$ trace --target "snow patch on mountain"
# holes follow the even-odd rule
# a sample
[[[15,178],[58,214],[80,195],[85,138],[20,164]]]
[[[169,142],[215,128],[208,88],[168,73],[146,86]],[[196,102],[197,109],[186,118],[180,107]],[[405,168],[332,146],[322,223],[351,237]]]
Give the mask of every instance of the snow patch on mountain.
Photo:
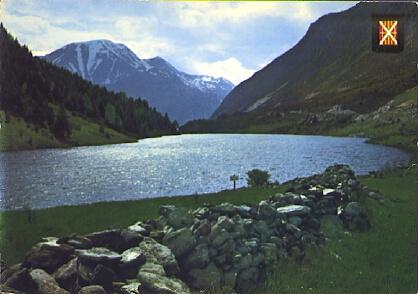
[[[97,68],[99,61],[99,59],[96,59],[96,56],[102,47],[96,42],[97,43],[92,43],[90,47],[89,45],[88,56],[87,65],[87,69],[89,73],[92,71],[93,66],[94,64],[94,68]],[[100,61],[101,63],[101,58]]]
[[[86,77],[84,69],[84,66],[82,57],[81,46],[79,45],[77,45],[76,49],[77,55],[78,67],[80,71],[82,76],[85,77]]]
[[[71,62],[69,62],[69,65],[72,72],[77,72],[77,70],[73,63]]]
[[[233,88],[233,84],[227,80],[222,78],[216,78],[209,76],[204,75],[202,76],[195,75],[191,75],[180,72],[176,73],[180,79],[187,85],[190,87],[193,87],[198,89],[204,92],[208,90],[218,89],[220,88],[225,90],[229,90]]]

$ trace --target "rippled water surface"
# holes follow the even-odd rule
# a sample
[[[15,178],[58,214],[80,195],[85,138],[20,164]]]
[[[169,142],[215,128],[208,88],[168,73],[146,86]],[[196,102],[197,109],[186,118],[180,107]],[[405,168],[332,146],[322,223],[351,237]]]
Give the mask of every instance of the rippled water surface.
[[[273,180],[284,181],[300,176],[306,176],[323,171],[328,166],[335,163],[342,163],[351,165],[357,174],[363,174],[408,160],[408,155],[396,149],[364,143],[364,139],[354,138],[339,138],[316,136],[275,135],[183,135],[141,140],[137,143],[63,149],[53,149],[0,153],[1,198],[0,207],[4,209],[16,209],[24,207],[38,208],[96,202],[212,192],[231,188],[230,175],[237,174],[242,178],[238,181],[237,186],[246,185],[245,172],[254,168],[269,170]]]

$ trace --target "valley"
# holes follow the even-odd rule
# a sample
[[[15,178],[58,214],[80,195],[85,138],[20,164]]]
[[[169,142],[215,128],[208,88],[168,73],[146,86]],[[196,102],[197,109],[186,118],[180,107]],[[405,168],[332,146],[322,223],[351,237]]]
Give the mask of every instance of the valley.
[[[306,33],[295,43],[275,30],[267,42],[273,45],[260,51],[252,51],[267,30],[279,18],[290,35],[303,20],[287,16],[287,9],[264,18],[246,14],[248,3],[213,3],[212,11],[190,10],[189,3],[160,3],[154,7],[160,13],[153,21],[149,10],[124,10],[124,14],[110,18],[114,10],[119,13],[124,5],[151,9],[155,3],[120,2],[120,6],[110,9],[106,21],[92,10],[87,10],[96,17],[70,22],[72,29],[99,21],[90,31],[72,35],[72,30],[62,34],[66,36],[38,54],[0,24],[0,292],[39,293],[413,293],[416,290],[416,127],[417,126],[416,44],[418,12],[414,3],[353,3],[350,8],[322,10],[318,6],[312,24],[302,22]],[[370,44],[372,14],[402,13],[405,42],[404,51],[394,54],[373,53]],[[244,64],[242,54],[228,40],[241,35],[243,52],[256,60],[256,53],[270,58]],[[164,19],[163,6],[173,4],[171,14],[183,16],[176,20],[179,25]],[[150,39],[153,25],[165,33]],[[187,73],[172,65],[180,64],[199,73]],[[70,18],[59,19],[60,33]],[[251,32],[261,28],[263,32],[250,39]],[[216,9],[226,4],[225,17]],[[216,30],[205,21],[219,22]],[[139,46],[152,58],[143,58]],[[262,16],[272,8],[257,10]],[[218,74],[227,74],[236,85]],[[111,23],[104,32],[100,26]],[[252,21],[241,23],[241,16]],[[137,42],[114,41],[118,38]],[[167,54],[153,54],[158,49]]]

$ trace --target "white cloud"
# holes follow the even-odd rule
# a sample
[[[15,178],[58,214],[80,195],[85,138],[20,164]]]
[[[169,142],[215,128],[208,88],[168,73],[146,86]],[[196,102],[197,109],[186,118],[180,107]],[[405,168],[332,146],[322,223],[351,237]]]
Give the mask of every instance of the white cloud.
[[[61,20],[56,20],[51,18],[29,15],[18,16],[13,14],[5,14],[3,20],[6,26],[14,36],[20,36],[19,41],[30,46],[30,48],[35,55],[44,55],[52,51],[69,43],[97,39],[107,39],[116,42],[124,43],[139,56],[142,58],[150,58],[158,55],[165,56],[170,55],[173,51],[175,47],[170,40],[154,36],[152,26],[155,26],[155,20],[148,18],[117,18],[114,22],[115,31],[107,31],[98,27],[96,30],[89,30],[75,29],[71,27],[64,27],[60,25]]]
[[[201,74],[210,75],[216,77],[223,77],[229,80],[236,85],[245,80],[249,78],[255,71],[254,69],[250,69],[245,67],[240,61],[233,57],[226,59],[213,62],[194,62],[191,66],[196,73]]]
[[[158,24],[158,20],[153,17],[147,17],[143,16],[135,17],[128,17],[120,16],[115,18],[114,25],[118,32],[123,38],[132,39],[138,39],[149,32],[155,29]]]
[[[119,41],[125,44],[141,58],[151,58],[157,56],[166,56],[172,54],[176,47],[173,41],[159,36],[155,32],[159,25],[159,20],[155,17],[119,17],[115,22],[115,28],[120,39]]]
[[[269,2],[249,1],[247,2],[198,2],[174,3],[174,10],[181,26],[190,28],[201,27],[212,27],[224,23],[241,23],[244,21],[252,21],[258,18],[275,17],[281,17],[285,19],[306,22],[310,22],[319,16],[313,8],[307,3],[301,3]]]
[[[121,40],[121,42],[130,48],[138,57],[147,59],[148,58],[157,57],[155,56],[165,57],[171,55],[175,50],[174,46],[170,45],[169,41],[158,38],[151,37],[147,37],[137,41],[129,40]]]
[[[69,43],[79,41],[85,41],[95,39],[107,39],[112,40],[113,38],[111,34],[91,30],[89,31],[66,28],[61,27],[50,21],[49,19],[37,16],[28,15],[24,16],[18,16],[11,14],[5,14],[3,20],[5,25],[14,36],[19,36],[19,41],[25,44],[29,45],[29,47],[35,55],[43,55]]]

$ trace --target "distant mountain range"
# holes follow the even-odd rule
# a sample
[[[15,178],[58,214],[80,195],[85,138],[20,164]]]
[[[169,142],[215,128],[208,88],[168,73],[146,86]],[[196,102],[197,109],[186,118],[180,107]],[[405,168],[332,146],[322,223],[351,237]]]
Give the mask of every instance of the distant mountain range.
[[[324,111],[336,105],[361,113],[370,112],[385,104],[395,95],[402,92],[416,84],[417,7],[416,3],[403,3],[383,2],[379,3],[363,2],[345,11],[329,14],[321,17],[310,26],[305,36],[292,48],[236,87],[229,93],[211,118],[219,118],[220,116],[249,113],[256,113],[260,118],[269,115],[275,116],[277,112],[293,110]],[[372,51],[371,36],[371,21],[374,14],[403,15],[405,44],[403,53],[376,53]]]
[[[124,91],[130,96],[144,98],[160,112],[167,113],[171,119],[176,120],[181,124],[189,120],[210,117],[226,95],[230,92],[234,85],[226,79],[199,75],[191,75],[178,70],[161,57],[157,57],[149,59],[141,59],[126,46],[122,44],[114,43],[108,40],[94,40],[86,42],[72,43],[54,51],[43,57],[54,64],[76,73],[95,84],[105,86],[108,90]]]

